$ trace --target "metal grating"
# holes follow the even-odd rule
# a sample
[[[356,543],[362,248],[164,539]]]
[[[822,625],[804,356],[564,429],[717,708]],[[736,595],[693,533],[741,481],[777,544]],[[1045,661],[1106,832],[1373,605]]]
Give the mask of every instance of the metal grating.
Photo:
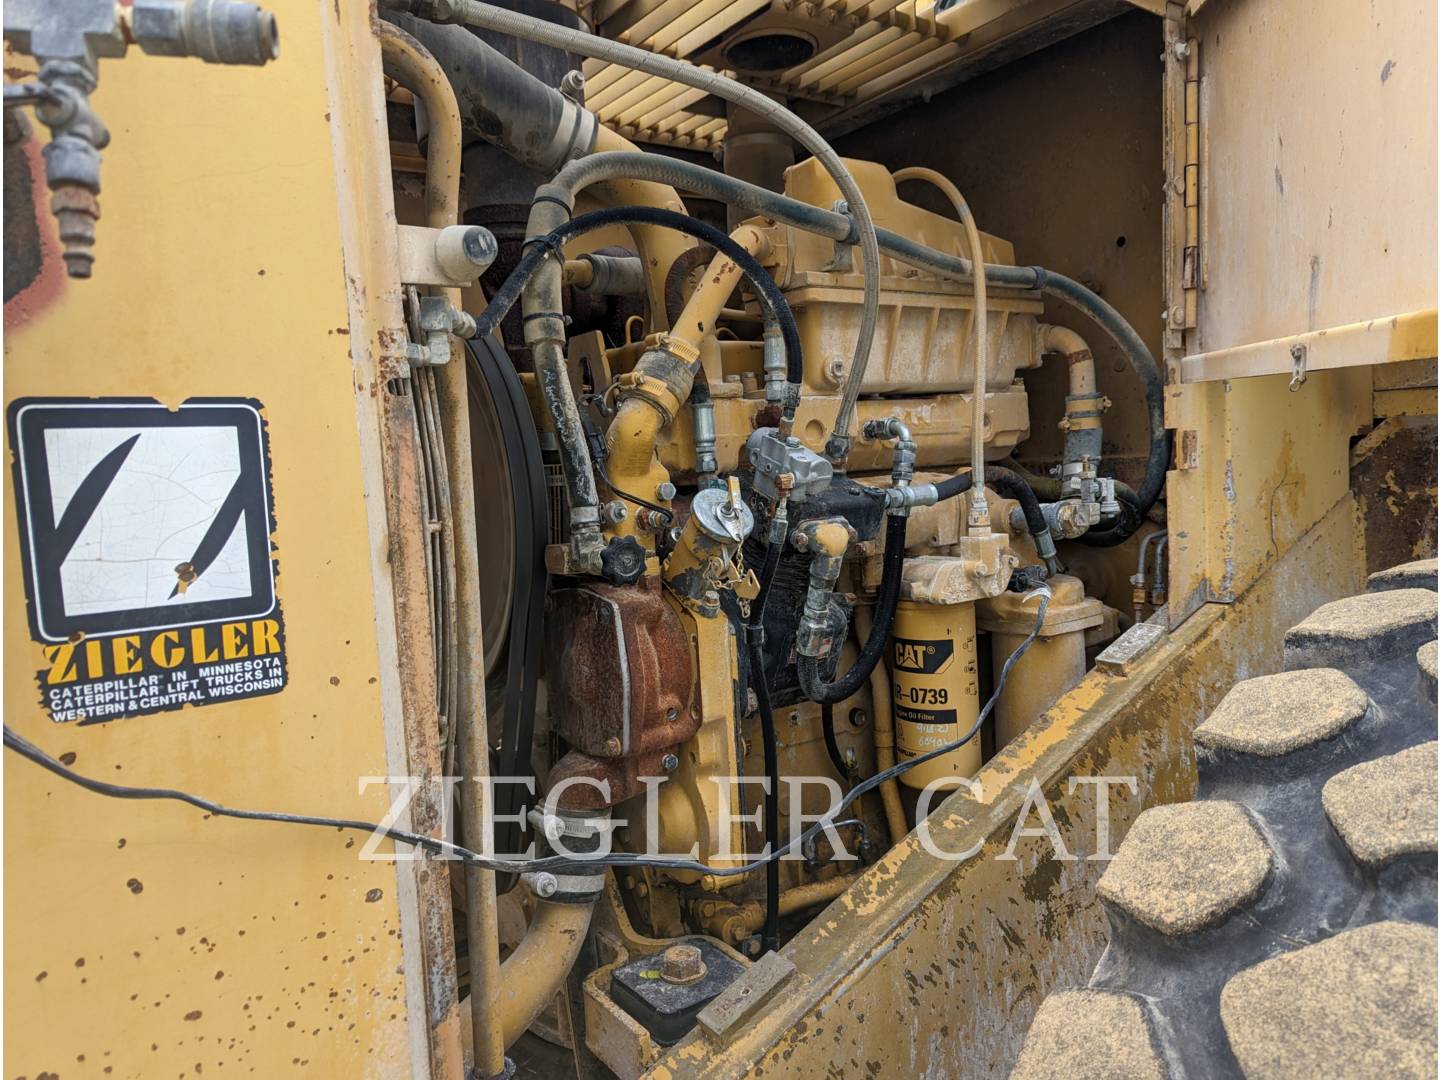
[[[578,0],[577,12],[603,36],[674,57],[688,59],[802,105],[807,118],[823,128],[874,110],[907,89],[933,89],[934,81],[987,53],[1023,54],[1027,38],[1037,47],[1091,25],[1126,6],[1078,0]],[[698,91],[600,61],[587,60],[584,65],[587,103],[605,124],[632,140],[704,151],[718,150],[727,131],[722,104]],[[725,50],[733,41],[767,32],[807,38],[816,51],[807,59],[783,70],[766,73],[740,72],[725,64]],[[1154,11],[1164,0],[1130,0],[1134,5]]]

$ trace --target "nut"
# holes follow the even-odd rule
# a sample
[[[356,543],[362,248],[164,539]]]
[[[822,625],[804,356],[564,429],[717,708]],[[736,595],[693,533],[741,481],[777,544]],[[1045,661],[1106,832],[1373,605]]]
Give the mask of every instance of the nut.
[[[663,756],[661,763],[662,767],[667,773],[672,772],[678,767],[679,761],[678,757],[672,753],[668,753]]]
[[[678,985],[687,985],[700,981],[706,975],[706,966],[701,957],[701,952],[697,946],[688,944],[680,944],[668,947],[662,955],[661,970],[661,978],[670,983]]]
[[[535,895],[541,898],[547,898],[553,896],[558,891],[559,885],[557,878],[549,872],[539,872],[532,876],[529,881],[530,886]]]

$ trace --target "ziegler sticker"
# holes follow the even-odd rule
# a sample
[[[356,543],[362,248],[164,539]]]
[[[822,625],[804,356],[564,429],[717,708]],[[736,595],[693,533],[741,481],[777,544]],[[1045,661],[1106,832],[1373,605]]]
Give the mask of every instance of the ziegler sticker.
[[[278,693],[287,681],[284,634],[270,540],[274,530],[267,437],[258,402],[242,399],[195,399],[172,409],[150,399],[29,399],[12,402],[8,422],[30,629],[46,664],[38,673],[41,701],[54,721],[86,724]]]

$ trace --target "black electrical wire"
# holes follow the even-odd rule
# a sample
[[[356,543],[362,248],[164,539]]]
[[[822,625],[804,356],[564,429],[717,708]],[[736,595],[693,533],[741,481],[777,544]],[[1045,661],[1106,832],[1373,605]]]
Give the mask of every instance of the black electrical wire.
[[[762,305],[779,326],[785,344],[787,364],[787,382],[797,389],[803,380],[803,349],[794,316],[783,294],[770,276],[752,255],[722,231],[700,220],[678,212],[652,207],[616,207],[586,213],[572,219],[544,236],[527,239],[521,259],[476,319],[476,336],[487,336],[501,323],[520,296],[525,286],[547,257],[562,258],[563,245],[578,236],[610,225],[648,224],[671,229],[708,244],[734,261],[756,293]],[[794,403],[787,399],[786,407],[793,415]]]
[[[577,865],[624,868],[641,867],[702,873],[724,878],[746,875],[778,861],[819,833],[864,795],[913,768],[959,749],[973,739],[993,710],[1013,668],[1037,638],[1050,603],[1049,589],[1041,589],[1035,627],[1003,666],[991,696],[966,734],[957,740],[886,769],[857,784],[835,808],[795,839],[752,861],[730,867],[717,867],[695,860],[627,853],[558,855],[526,860],[511,860],[483,855],[442,839],[359,820],[231,808],[177,789],[135,787],[105,782],[74,772],[5,725],[2,735],[5,747],[61,778],[94,793],[120,799],[177,801],[196,807],[213,816],[375,833],[438,855],[459,859],[501,873],[572,872]]]

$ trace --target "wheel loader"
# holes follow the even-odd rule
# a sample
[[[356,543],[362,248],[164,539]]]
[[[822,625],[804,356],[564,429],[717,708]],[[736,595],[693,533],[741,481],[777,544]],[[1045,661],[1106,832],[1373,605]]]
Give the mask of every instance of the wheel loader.
[[[4,37],[4,1065],[6,1077],[880,1077],[1395,1077],[1436,1073],[1436,15],[1431,4],[1230,0],[270,0],[7,0]]]

